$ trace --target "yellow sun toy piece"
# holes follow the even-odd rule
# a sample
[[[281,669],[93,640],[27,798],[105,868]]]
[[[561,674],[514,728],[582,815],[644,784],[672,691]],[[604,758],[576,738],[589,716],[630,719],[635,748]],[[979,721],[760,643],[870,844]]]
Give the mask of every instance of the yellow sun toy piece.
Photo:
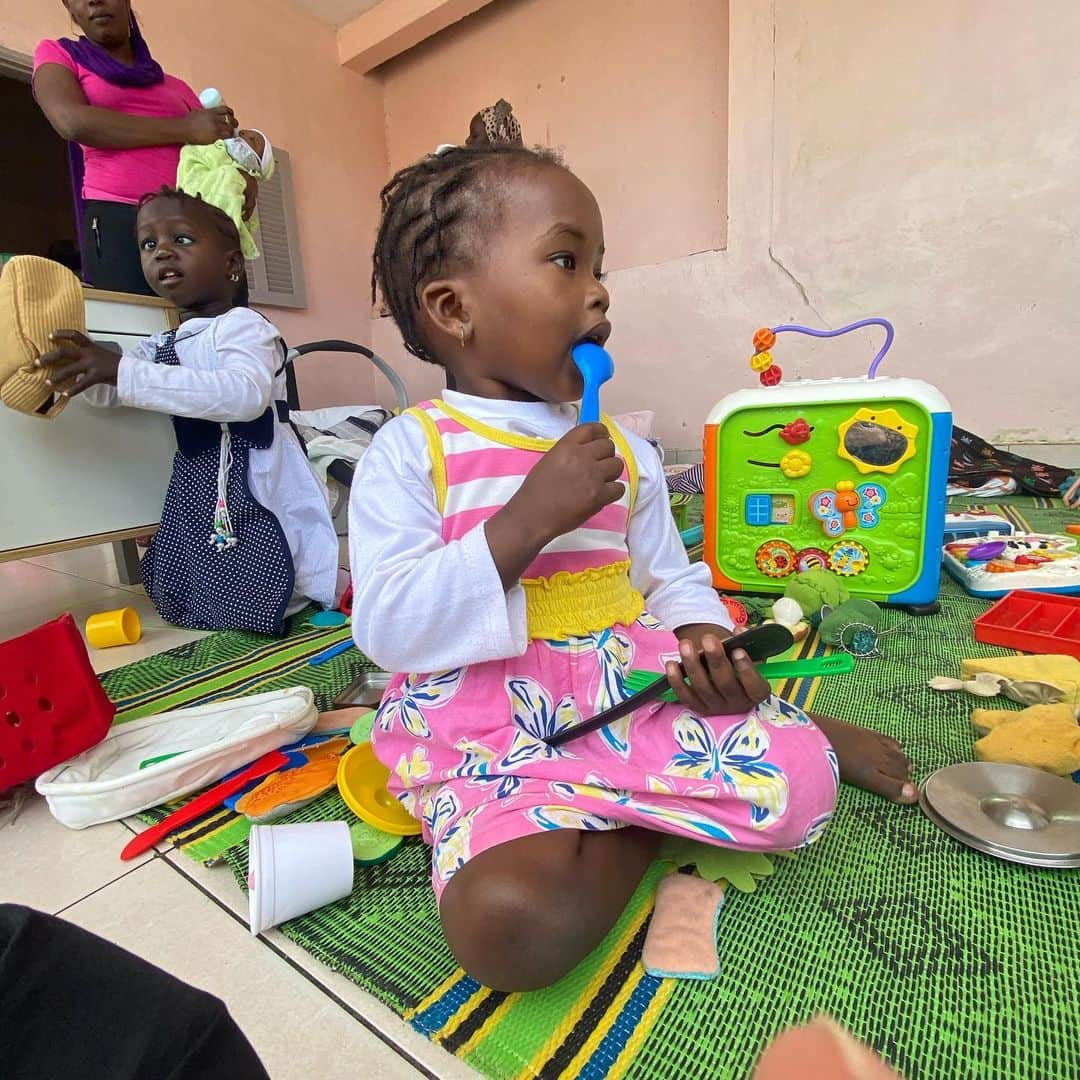
[[[874,472],[895,474],[904,463],[915,456],[919,427],[909,422],[894,408],[876,409],[863,407],[857,410],[854,415],[838,426],[840,440],[837,450],[838,456],[849,461],[864,475]]]

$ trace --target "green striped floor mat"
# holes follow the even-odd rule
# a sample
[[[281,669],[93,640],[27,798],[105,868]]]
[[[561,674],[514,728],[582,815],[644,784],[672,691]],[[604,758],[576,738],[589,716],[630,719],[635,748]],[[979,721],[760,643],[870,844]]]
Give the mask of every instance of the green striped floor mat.
[[[1080,1072],[1080,871],[1039,870],[1001,862],[964,848],[936,829],[917,809],[895,807],[859,790],[843,788],[834,820],[821,842],[792,859],[777,860],[776,871],[750,895],[729,890],[719,926],[720,976],[706,983],[659,980],[646,975],[639,960],[656,882],[666,868],[655,866],[604,943],[561,983],[541,992],[507,995],[482,988],[458,968],[443,942],[429,880],[428,849],[412,839],[385,865],[358,869],[353,895],[281,927],[301,947],[390,1006],[423,1034],[491,1078],[637,1077],[649,1080],[742,1080],[774,1034],[824,1011],[834,1017],[912,1080],[1076,1080]],[[787,684],[781,689],[791,700],[899,737],[915,762],[916,778],[972,756],[971,698],[928,691],[927,678],[957,672],[960,657],[1006,654],[973,642],[971,621],[987,607],[944,580],[941,615],[910,621],[900,612],[887,612],[884,657],[860,662],[853,675]],[[367,663],[354,651],[314,668],[306,660],[345,635],[300,629],[279,643],[240,634],[218,634],[108,674],[103,681],[125,720],[167,708],[301,683],[312,687],[322,707]],[[246,825],[224,811],[192,826],[180,842],[196,858],[225,858],[242,888],[246,875]],[[1022,526],[1054,531],[1070,519],[1057,502],[1008,499],[1003,511]],[[293,816],[297,821],[346,817],[349,813],[334,792]],[[800,647],[806,656],[823,650],[813,637]]]

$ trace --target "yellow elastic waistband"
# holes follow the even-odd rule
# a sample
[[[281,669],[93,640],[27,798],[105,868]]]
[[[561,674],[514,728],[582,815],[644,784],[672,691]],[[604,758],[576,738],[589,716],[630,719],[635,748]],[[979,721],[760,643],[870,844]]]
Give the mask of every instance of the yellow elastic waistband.
[[[629,577],[629,560],[575,573],[561,572],[549,578],[522,579],[521,584],[525,592],[527,609],[527,627],[530,640],[544,639],[553,640],[599,632],[617,624],[629,625],[636,621],[644,611],[644,598],[631,584]]]

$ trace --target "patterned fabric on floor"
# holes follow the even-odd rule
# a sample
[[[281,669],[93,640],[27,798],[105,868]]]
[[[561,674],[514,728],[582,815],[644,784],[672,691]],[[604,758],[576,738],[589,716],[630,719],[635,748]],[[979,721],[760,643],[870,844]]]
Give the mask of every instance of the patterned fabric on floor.
[[[1075,1019],[1080,990],[1080,871],[1040,870],[997,861],[963,847],[936,829],[916,808],[899,808],[861,791],[844,786],[834,820],[821,843],[791,859],[777,860],[776,872],[749,895],[729,890],[719,926],[720,976],[709,982],[677,982],[645,976],[639,958],[661,865],[653,868],[609,937],[579,968],[549,990],[521,996],[486,991],[457,968],[438,927],[426,847],[413,838],[385,865],[358,869],[352,896],[281,927],[287,937],[391,1006],[422,1033],[491,1078],[637,1077],[652,1080],[733,1080],[748,1076],[763,1046],[780,1030],[826,1011],[912,1080],[963,1078],[1072,1078],[1080,1074],[1080,1030]],[[941,615],[911,621],[901,612],[887,611],[884,625],[906,627],[884,639],[882,659],[861,661],[852,676],[785,684],[778,690],[804,707],[865,724],[904,741],[920,781],[936,768],[972,757],[971,697],[928,691],[928,677],[956,673],[960,657],[1007,654],[973,642],[970,623],[987,607],[944,579]],[[108,675],[103,680],[127,719],[163,708],[297,683],[313,686],[323,708],[366,662],[355,651],[314,669],[305,660],[345,635],[299,631],[281,642],[223,633]],[[245,826],[233,819],[209,826],[210,844],[185,846],[197,858],[222,852],[242,888],[246,877]],[[1021,527],[1056,531],[1074,517],[1046,499],[1018,498],[999,508]],[[333,792],[289,820],[348,817],[347,809]],[[804,656],[822,651],[813,637],[799,647]],[[196,822],[192,829],[206,840],[206,824]]]

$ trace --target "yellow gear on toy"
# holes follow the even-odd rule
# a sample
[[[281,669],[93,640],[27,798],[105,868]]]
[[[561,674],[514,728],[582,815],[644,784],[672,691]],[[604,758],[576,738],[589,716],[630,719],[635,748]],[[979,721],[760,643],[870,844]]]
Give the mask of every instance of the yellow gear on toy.
[[[828,569],[841,577],[857,576],[865,571],[869,565],[870,557],[868,550],[864,545],[856,541],[845,538],[834,544],[828,551]]]
[[[752,356],[749,362],[752,370],[756,373],[760,373],[769,369],[773,364],[773,357],[770,351],[762,351]]]

